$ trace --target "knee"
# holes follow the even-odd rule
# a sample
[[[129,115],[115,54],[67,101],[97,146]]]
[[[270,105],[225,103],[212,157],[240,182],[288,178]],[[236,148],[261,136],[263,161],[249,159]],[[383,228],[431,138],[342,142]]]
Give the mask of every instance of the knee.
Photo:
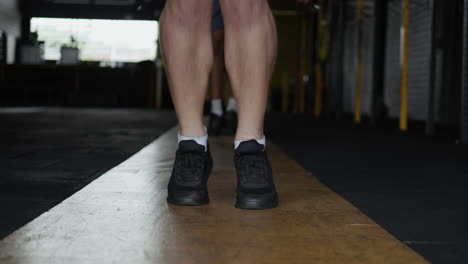
[[[209,15],[211,8],[209,0],[168,0],[164,9],[164,15],[173,17],[180,23],[189,25],[198,23],[202,20],[208,20]]]
[[[232,21],[238,25],[249,24],[261,17],[270,12],[270,8],[267,0],[234,0],[236,1],[228,0],[224,0],[223,10],[223,14],[226,14]]]

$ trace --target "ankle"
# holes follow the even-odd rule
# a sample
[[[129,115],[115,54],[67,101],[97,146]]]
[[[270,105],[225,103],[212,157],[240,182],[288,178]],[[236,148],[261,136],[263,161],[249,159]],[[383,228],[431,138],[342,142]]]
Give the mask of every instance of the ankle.
[[[208,149],[208,136],[207,131],[205,126],[204,128],[204,134],[201,136],[187,136],[181,133],[183,132],[179,131],[178,134],[178,144],[182,141],[192,140],[196,142],[198,144],[204,146],[206,152]]]
[[[228,112],[232,111],[233,112],[237,112],[237,103],[235,98],[231,97],[230,99],[229,97],[228,103],[226,108],[226,112]]]
[[[206,127],[204,125],[201,121],[199,126],[198,124],[195,126],[196,125],[184,126],[180,124],[179,125],[179,134],[186,137],[199,137],[207,135]]]
[[[222,99],[218,98],[216,99],[212,99],[211,102],[211,114],[217,115],[218,116],[222,116],[223,114],[223,109],[222,105],[223,105]]]
[[[242,142],[251,141],[249,140],[254,140],[258,143],[262,145],[263,145],[263,149],[265,150],[266,146],[266,140],[265,136],[259,138],[243,139],[239,139],[234,140],[234,149],[237,149]]]
[[[261,129],[260,132],[253,131],[249,131],[241,130],[238,128],[234,139],[237,140],[245,141],[255,139],[260,139],[265,137],[265,136]]]

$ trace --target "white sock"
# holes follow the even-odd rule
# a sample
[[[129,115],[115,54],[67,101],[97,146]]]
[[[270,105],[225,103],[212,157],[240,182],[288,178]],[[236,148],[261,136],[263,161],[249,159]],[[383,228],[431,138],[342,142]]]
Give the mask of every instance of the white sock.
[[[222,100],[223,99],[212,99],[211,102],[211,113],[217,115],[217,116],[221,116],[223,115]]]
[[[205,136],[195,137],[190,137],[182,136],[179,131],[178,134],[178,144],[182,141],[189,140],[193,140],[197,142],[199,144],[204,146],[205,150],[205,152],[207,151],[208,139],[208,135],[206,132],[206,127],[205,129]]]
[[[265,136],[261,137],[263,138],[255,139],[258,143],[263,145],[264,147],[264,151],[266,147],[266,140]],[[247,140],[236,140],[234,141],[234,145],[235,149],[237,149],[241,143],[246,141],[250,141],[251,139]]]
[[[226,109],[226,111],[232,111],[237,112],[237,103],[235,98],[234,97],[230,97],[232,98],[229,98],[228,103]]]

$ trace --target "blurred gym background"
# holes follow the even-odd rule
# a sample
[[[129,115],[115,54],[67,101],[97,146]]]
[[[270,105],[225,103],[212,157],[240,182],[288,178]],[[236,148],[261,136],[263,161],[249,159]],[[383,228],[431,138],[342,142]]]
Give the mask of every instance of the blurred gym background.
[[[450,132],[455,138],[467,142],[467,92],[464,83],[465,29],[463,1],[396,0],[386,1],[361,0],[351,1],[317,0],[305,6],[294,1],[279,1],[270,1],[277,23],[279,35],[279,54],[271,88],[269,111],[309,113],[313,116],[334,119],[352,117],[356,123],[386,120],[398,120],[397,126],[404,130],[408,128],[408,122],[418,122],[425,126],[424,133],[433,134],[439,131]],[[0,3],[0,106],[53,106],[171,108],[171,102],[163,69],[164,65],[158,47],[158,19],[165,2],[154,0],[55,0],[21,1],[5,0]]]

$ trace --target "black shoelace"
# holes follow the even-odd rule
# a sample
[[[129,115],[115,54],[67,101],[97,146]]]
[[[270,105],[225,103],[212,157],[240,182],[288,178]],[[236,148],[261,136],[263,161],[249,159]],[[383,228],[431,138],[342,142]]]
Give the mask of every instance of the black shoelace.
[[[257,154],[252,154],[248,155],[244,154],[239,156],[238,159],[239,164],[238,168],[240,176],[240,179],[243,184],[263,184],[267,182],[266,175],[266,163],[264,158]]]
[[[176,160],[175,164],[176,172],[176,179],[182,181],[187,182],[200,181],[202,177],[205,164],[203,154],[198,153],[194,152],[187,152],[178,154],[180,156]]]

